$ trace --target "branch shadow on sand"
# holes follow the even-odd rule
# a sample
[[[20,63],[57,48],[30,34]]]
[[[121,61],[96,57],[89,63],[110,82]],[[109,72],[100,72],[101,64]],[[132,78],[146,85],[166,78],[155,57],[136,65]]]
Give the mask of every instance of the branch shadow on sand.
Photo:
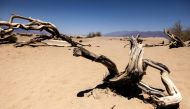
[[[158,105],[152,101],[151,97],[145,98],[142,94],[142,90],[135,84],[129,84],[115,85],[111,84],[113,85],[111,85],[107,83],[103,83],[101,84],[100,84],[93,88],[89,89],[83,90],[77,93],[77,97],[86,97],[85,94],[91,93],[92,96],[93,93],[92,92],[97,89],[104,90],[108,88],[117,95],[122,96],[128,99],[129,101],[132,98],[136,98],[142,101],[146,104],[152,104],[154,108],[155,109],[179,109],[179,104],[174,105],[165,107],[156,106]],[[105,94],[107,94],[106,92]]]

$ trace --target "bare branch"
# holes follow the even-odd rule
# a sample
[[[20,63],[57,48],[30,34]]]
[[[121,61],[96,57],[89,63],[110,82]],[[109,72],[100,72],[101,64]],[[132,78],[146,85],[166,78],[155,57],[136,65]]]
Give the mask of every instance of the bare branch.
[[[170,48],[174,48],[187,46],[185,44],[180,37],[170,33],[167,29],[164,29],[164,33],[168,36],[170,36],[168,37],[172,40],[171,41],[169,45]]]
[[[127,84],[133,88],[131,84],[136,84],[143,92],[147,93],[158,106],[164,106],[164,107],[172,105],[179,104],[182,98],[180,93],[176,86],[174,84],[169,77],[170,70],[169,70],[167,66],[166,66],[161,63],[156,62],[149,59],[143,59],[143,52],[144,54],[143,48],[143,44],[139,44],[138,40],[139,36],[135,38],[133,36],[130,41],[130,47],[129,62],[124,72],[118,73],[117,67],[116,66],[111,60],[106,57],[102,55],[99,56],[81,47],[75,48],[74,51],[73,55],[76,56],[81,56],[88,59],[96,62],[101,63],[107,67],[110,73],[107,77],[107,81],[103,81],[110,84],[108,85],[111,86],[119,85],[123,86],[123,84]],[[149,86],[142,82],[141,81],[145,73],[148,66],[152,67],[160,71],[161,77],[161,79],[168,93],[168,95],[164,94],[163,91]],[[111,77],[108,76],[111,75]]]
[[[14,30],[14,29],[19,28],[26,30],[37,30],[41,31],[44,30],[50,33],[52,35],[48,37],[37,37],[33,39],[30,40],[30,41],[23,43],[17,43],[16,46],[19,47],[26,45],[29,45],[31,43],[40,42],[47,39],[56,39],[61,38],[59,39],[64,40],[71,44],[71,46],[74,46],[75,47],[79,45],[84,46],[91,46],[89,45],[84,45],[74,41],[69,37],[65,35],[60,34],[59,30],[56,27],[56,26],[51,23],[42,21],[37,19],[34,19],[30,17],[29,18],[17,15],[12,15],[14,16],[11,16],[8,22],[4,21],[0,21],[0,26],[8,26],[8,28],[6,29],[1,29],[0,32],[0,36],[3,37],[7,34],[11,34]],[[13,21],[14,19],[17,19],[26,20],[30,22],[27,24],[13,23]]]
[[[102,64],[107,67],[107,68],[109,72],[109,73],[104,80],[105,80],[105,81],[110,79],[114,77],[119,74],[118,71],[117,67],[114,62],[109,59],[103,55],[101,55],[99,56],[93,53],[82,47],[77,47],[79,48],[74,48],[73,55],[76,56],[81,56],[88,59]]]

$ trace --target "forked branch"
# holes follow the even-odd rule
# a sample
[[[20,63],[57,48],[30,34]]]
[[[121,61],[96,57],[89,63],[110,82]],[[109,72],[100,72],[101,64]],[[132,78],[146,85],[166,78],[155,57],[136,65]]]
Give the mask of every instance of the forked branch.
[[[75,56],[81,56],[88,59],[102,64],[108,68],[109,73],[104,82],[111,84],[117,85],[126,84],[136,84],[143,92],[147,93],[158,106],[161,106],[166,107],[172,105],[179,104],[179,103],[182,99],[182,97],[179,91],[175,85],[169,77],[170,70],[169,70],[167,66],[166,66],[161,63],[156,62],[149,59],[143,59],[143,53],[144,53],[143,49],[143,45],[138,43],[138,41],[137,41],[139,36],[135,37],[137,38],[132,37],[130,41],[130,47],[129,62],[124,72],[118,73],[118,71],[117,67],[113,61],[112,61],[108,58],[102,55],[97,55],[93,53],[82,47],[75,48],[73,54]],[[145,73],[148,66],[152,67],[160,71],[162,83],[163,83],[168,93],[168,95],[167,95],[161,90],[154,88],[151,87],[142,82],[141,81]]]
[[[71,44],[71,46],[77,47],[78,45],[85,46],[91,46],[89,45],[84,45],[74,41],[69,36],[60,34],[59,30],[58,30],[54,24],[47,22],[42,21],[37,19],[34,19],[30,17],[29,18],[17,15],[12,15],[14,16],[11,16],[8,22],[6,21],[0,21],[0,26],[4,26],[8,27],[4,29],[2,28],[0,28],[0,37],[2,38],[6,38],[6,36],[4,35],[10,34],[15,30],[13,29],[21,28],[19,29],[30,30],[37,30],[42,31],[44,30],[51,34],[50,36],[44,37],[40,36],[30,40],[30,41],[22,43],[18,43],[14,46],[18,47],[22,47],[21,46],[32,44],[30,43],[40,42],[47,39],[60,39],[65,41]],[[13,22],[14,20],[15,19],[27,20],[29,23],[26,24],[16,23]]]

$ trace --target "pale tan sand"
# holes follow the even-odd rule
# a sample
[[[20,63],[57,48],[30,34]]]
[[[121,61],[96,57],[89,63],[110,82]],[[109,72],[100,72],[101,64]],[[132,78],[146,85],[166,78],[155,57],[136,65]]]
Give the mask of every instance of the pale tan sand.
[[[115,96],[102,93],[97,93],[97,97],[77,97],[77,93],[87,89],[92,88],[101,83],[103,78],[107,71],[103,65],[90,61],[81,57],[73,57],[72,52],[73,48],[67,47],[38,47],[34,48],[30,47],[26,47],[16,48],[11,45],[0,45],[0,109],[111,109],[115,105],[114,109],[153,109],[152,104],[146,104],[142,101],[136,98],[128,99],[119,95]],[[190,47],[186,47],[173,49],[169,49],[167,47],[158,47],[144,48],[145,52],[144,57],[160,62],[168,66],[171,71],[171,78],[182,93],[183,99],[180,105],[181,109],[190,109]],[[129,42],[125,41],[120,41],[120,38],[115,38],[109,37],[107,38],[100,38],[82,39],[84,43],[93,45],[90,47],[85,47],[89,50],[98,54],[102,54],[113,60],[117,65],[119,70],[123,71],[128,61],[129,45],[125,48],[122,47]],[[142,81],[159,88],[164,88],[161,82],[159,72],[151,68],[149,68],[146,75]],[[160,43],[163,39],[148,38],[150,39],[146,39],[145,43]],[[95,46],[101,46],[99,47],[93,47]]]

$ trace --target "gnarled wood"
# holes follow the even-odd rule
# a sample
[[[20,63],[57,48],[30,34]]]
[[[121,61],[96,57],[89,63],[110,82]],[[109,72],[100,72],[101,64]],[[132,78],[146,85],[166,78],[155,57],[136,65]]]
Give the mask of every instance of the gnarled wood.
[[[155,96],[152,96],[153,100],[157,102],[158,105],[163,106],[174,105],[179,103],[182,99],[181,93],[180,92],[172,81],[169,77],[168,73],[167,72],[163,72],[161,75],[161,78],[164,85],[168,93],[168,96],[159,97]]]
[[[159,88],[159,90],[151,87],[146,84],[142,82],[138,82],[140,83],[137,83],[138,87],[144,91],[146,93],[150,95],[154,95],[159,96],[161,97],[166,96],[163,92],[165,90],[160,90]]]
[[[107,68],[109,72],[109,74],[103,79],[106,81],[114,77],[119,74],[118,71],[117,67],[114,62],[109,59],[103,55],[101,55],[99,56],[93,53],[82,47],[77,47],[79,48],[74,48],[73,53],[74,56],[81,56],[88,59],[102,64],[107,67]]]
[[[109,83],[109,86],[113,84],[114,87],[114,85],[129,84],[136,84],[143,92],[147,93],[158,106],[166,107],[172,105],[179,104],[180,100],[181,102],[182,97],[179,91],[175,85],[171,80],[168,75],[170,71],[167,66],[166,66],[161,63],[156,62],[149,59],[143,59],[143,45],[139,44],[137,40],[139,36],[135,37],[137,38],[132,37],[130,41],[130,47],[129,62],[124,72],[118,73],[117,67],[113,61],[102,55],[99,56],[87,50],[82,47],[75,48],[73,54],[75,56],[81,56],[96,62],[101,63],[107,67],[109,71],[109,73],[106,79],[107,80],[103,82]],[[154,88],[151,87],[142,82],[141,81],[145,73],[148,66],[152,67],[159,70],[161,75],[161,79],[168,93],[168,95],[164,94],[162,90]]]
[[[74,46],[75,47],[79,45],[86,46],[91,46],[89,45],[84,45],[74,41],[68,36],[66,35],[60,34],[59,30],[58,30],[54,24],[47,22],[42,21],[37,19],[34,19],[30,17],[29,18],[17,15],[12,15],[14,16],[11,16],[8,22],[6,21],[0,21],[0,26],[6,26],[9,28],[3,29],[1,27],[0,32],[0,37],[4,37],[7,34],[11,34],[14,30],[15,29],[20,28],[26,30],[37,30],[42,31],[44,30],[51,34],[51,36],[45,37],[37,37],[33,39],[32,39],[29,41],[24,43],[22,42],[23,43],[18,43],[14,46],[18,47],[22,47],[21,46],[32,44],[30,43],[40,42],[47,39],[60,39],[66,41],[72,45],[70,46]],[[14,23],[13,24],[14,19],[18,19],[27,20],[29,22],[28,24]]]
[[[170,33],[166,28],[164,31],[164,33],[170,38],[170,42],[169,47],[171,48],[175,48],[187,46],[185,44],[180,37]]]
[[[129,62],[126,68],[125,67],[125,71],[119,76],[111,79],[109,80],[113,82],[116,81],[122,81],[128,79],[129,79],[135,83],[139,82],[142,78],[142,76],[143,76],[145,72],[143,70],[143,61],[142,63],[143,55],[143,46],[142,44],[138,44],[138,39],[139,35],[138,34],[136,38],[132,37],[130,41],[130,45],[131,45],[130,47]]]

